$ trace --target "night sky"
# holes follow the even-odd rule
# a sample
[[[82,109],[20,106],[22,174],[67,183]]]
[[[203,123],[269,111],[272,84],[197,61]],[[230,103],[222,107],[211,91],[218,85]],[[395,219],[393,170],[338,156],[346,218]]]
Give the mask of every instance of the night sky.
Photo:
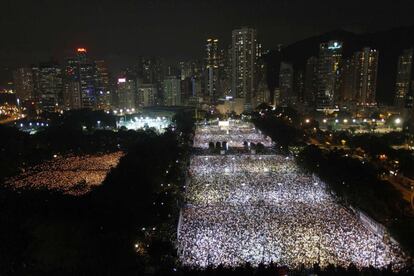
[[[275,48],[277,44],[288,44],[301,39],[339,28],[360,33],[386,29],[393,27],[414,24],[414,1],[407,0],[377,1],[359,1],[275,0],[250,1],[242,0],[202,0],[198,1],[172,0],[145,0],[141,1],[123,0],[116,1],[102,0],[73,0],[69,1],[51,0],[0,0],[1,17],[0,67],[23,65],[48,60],[52,57],[59,59],[70,54],[73,48],[80,46],[88,48],[90,54],[94,57],[107,59],[114,68],[126,65],[140,55],[150,55],[161,56],[171,60],[200,58],[203,54],[205,37],[212,35],[217,36],[223,46],[229,44],[232,29],[245,25],[257,28],[259,32],[259,38],[267,49]]]

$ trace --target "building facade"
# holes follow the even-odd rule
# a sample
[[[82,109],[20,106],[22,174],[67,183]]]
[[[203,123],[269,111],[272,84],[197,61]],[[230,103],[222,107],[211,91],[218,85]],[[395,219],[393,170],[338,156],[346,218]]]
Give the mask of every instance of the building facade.
[[[330,42],[320,44],[319,52],[318,67],[318,81],[316,97],[316,106],[317,110],[321,110],[330,109],[335,107],[335,94],[338,93],[340,77],[339,79],[340,68],[342,57],[342,42],[338,41],[328,41]]]
[[[252,105],[252,101],[255,85],[255,78],[257,54],[256,52],[257,48],[257,33],[255,29],[243,27],[245,28],[233,30],[232,35],[232,59],[231,57],[232,65],[232,94],[234,98],[240,98],[244,99],[247,109],[251,109]]]
[[[164,100],[164,104],[167,106],[177,106],[182,105],[181,98],[181,92],[180,79],[174,76],[170,76],[165,78],[163,84]]]
[[[54,63],[43,63],[38,68],[38,77],[39,101],[42,111],[47,112],[54,112],[59,111],[62,106],[62,96],[63,90],[62,71],[60,66]]]
[[[395,91],[395,97],[394,104],[396,107],[401,109],[405,107],[407,98],[408,94],[409,95],[412,84],[413,79],[412,61],[413,63],[413,49],[405,49],[398,59],[397,72]]]
[[[29,100],[34,98],[34,90],[33,75],[32,68],[28,67],[24,67],[18,69],[13,72],[13,80],[15,92],[17,97],[20,101],[24,101]]]
[[[355,62],[357,66],[356,81],[356,92],[355,99],[358,105],[376,105],[376,90],[377,80],[378,62],[378,58],[379,54],[377,50],[367,47],[360,51],[355,53]]]
[[[136,82],[134,79],[130,79],[125,77],[121,77],[123,78],[118,78],[117,83],[118,108],[125,110],[129,109],[136,108]]]
[[[219,80],[219,68],[221,60],[220,58],[220,54],[218,46],[218,38],[208,38],[206,44],[206,72],[205,70],[206,78],[206,90],[205,88],[206,94],[207,99],[208,97],[208,102],[214,103],[220,95]]]

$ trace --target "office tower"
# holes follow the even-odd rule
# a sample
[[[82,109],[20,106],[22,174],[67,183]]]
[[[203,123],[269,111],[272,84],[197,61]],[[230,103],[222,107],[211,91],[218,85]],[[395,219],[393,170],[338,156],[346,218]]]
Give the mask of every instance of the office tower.
[[[318,59],[315,57],[311,57],[307,60],[306,65],[305,72],[304,97],[305,103],[309,106],[314,106],[317,91],[318,75]]]
[[[33,98],[34,94],[33,80],[33,76],[32,69],[28,67],[22,67],[24,68],[19,68],[13,72],[13,78],[14,88],[17,98],[21,101],[25,101]]]
[[[232,35],[232,91],[233,97],[244,99],[247,109],[251,109],[253,95],[255,86],[256,58],[256,50],[257,38],[256,30],[254,29],[244,27],[244,28],[233,30]]]
[[[293,93],[293,68],[292,64],[281,62],[280,66],[279,77],[280,101],[284,104],[288,104],[293,103],[296,101],[296,97]]]
[[[86,48],[78,48],[74,57],[66,59],[64,71],[64,103],[66,109],[75,109],[84,108],[95,109],[97,106],[97,92],[96,87],[97,73],[95,64],[88,59]]]
[[[219,66],[221,62],[220,57],[218,46],[218,39],[214,38],[208,38],[206,45],[206,87],[205,92],[206,90],[206,95],[210,102],[214,103],[220,95],[219,88]]]
[[[356,91],[355,99],[358,104],[363,105],[376,105],[376,85],[377,79],[378,57],[378,52],[377,50],[366,47],[362,51],[354,53],[357,73],[356,76]]]
[[[68,80],[64,82],[63,95],[63,108],[67,110],[76,109],[80,109],[81,107],[81,92],[80,83],[77,81],[72,80]]]
[[[168,69],[165,64],[161,59],[153,57],[141,57],[138,61],[136,68],[136,74],[141,83],[157,85],[156,86],[158,94],[156,98],[157,102],[157,106],[162,104],[162,96],[163,80],[165,75],[169,75],[167,73]]]
[[[136,108],[136,100],[135,95],[137,94],[136,91],[136,81],[132,79],[130,79],[126,77],[122,77],[117,79],[117,86],[118,106],[119,108],[125,110],[129,109]]]
[[[169,76],[164,79],[163,86],[164,100],[164,104],[167,106],[178,106],[182,104],[181,101],[181,94],[180,79],[174,76]]]
[[[95,84],[96,88],[97,100],[97,108],[103,110],[107,110],[111,109],[112,101],[111,103],[112,98],[109,81],[109,74],[107,66],[105,61],[103,60],[97,60],[96,62],[95,60],[96,75]]]
[[[79,66],[79,61],[75,58],[68,58],[65,64],[63,78],[64,85],[63,92],[63,103],[64,109],[70,110],[71,109],[81,109],[81,89],[80,85]]]
[[[87,51],[83,48],[79,48],[77,51],[77,59],[79,63],[79,76],[81,95],[81,108],[95,109],[97,105],[96,89],[95,88],[96,73],[95,64],[87,58]]]
[[[338,91],[339,83],[339,72],[342,56],[342,42],[336,41],[328,41],[330,42],[320,44],[319,56],[318,63],[318,84],[316,98],[316,108],[319,110],[323,110],[330,109],[335,107],[335,95]]]
[[[136,70],[137,76],[141,79],[143,83],[161,83],[166,72],[166,70],[163,63],[160,59],[153,57],[140,57],[136,66]]]
[[[154,60],[149,58],[145,58],[143,57],[139,60],[138,69],[138,75],[141,79],[143,83],[153,83],[155,78],[155,67]]]
[[[405,49],[398,59],[397,72],[395,91],[395,96],[394,105],[399,108],[404,108],[406,103],[407,96],[409,95],[412,88],[413,76],[412,64],[413,58],[413,49]]]
[[[61,103],[62,97],[63,84],[62,79],[62,72],[60,66],[55,63],[45,63],[39,65],[38,72],[38,89],[40,106],[43,111],[50,112],[54,112],[59,111]]]
[[[137,107],[141,107],[154,106],[157,104],[157,98],[158,94],[157,87],[155,84],[137,83],[137,98],[138,102],[137,103]]]

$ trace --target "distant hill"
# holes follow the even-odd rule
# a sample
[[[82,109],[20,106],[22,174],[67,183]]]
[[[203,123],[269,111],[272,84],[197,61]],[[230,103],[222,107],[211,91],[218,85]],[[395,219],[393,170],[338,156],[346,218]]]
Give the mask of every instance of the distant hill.
[[[404,49],[414,47],[414,26],[401,27],[379,32],[363,34],[357,34],[342,30],[336,30],[302,40],[294,43],[284,48],[279,52],[275,50],[270,52],[265,58],[269,67],[268,83],[270,89],[274,89],[278,81],[278,68],[280,61],[291,62],[296,70],[304,70],[307,59],[312,56],[318,56],[319,50],[319,44],[331,40],[339,40],[343,42],[343,53],[345,57],[350,57],[355,52],[367,46],[377,49],[379,52],[379,62],[377,92],[377,98],[380,103],[392,103],[394,95],[394,90],[398,57]]]

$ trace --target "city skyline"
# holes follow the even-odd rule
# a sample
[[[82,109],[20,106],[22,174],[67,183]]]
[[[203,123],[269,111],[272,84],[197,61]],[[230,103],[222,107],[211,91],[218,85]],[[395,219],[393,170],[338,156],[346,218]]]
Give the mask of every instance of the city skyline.
[[[1,0],[0,30],[3,39],[0,45],[0,242],[0,275],[120,275],[189,276],[386,275],[413,276],[414,272],[414,35],[414,0],[377,1],[267,0]]]
[[[42,4],[32,3],[28,1],[4,1],[2,9],[4,13],[1,26],[2,34],[9,39],[0,46],[0,67],[14,66],[48,60],[51,58],[62,59],[70,53],[71,49],[78,47],[89,48],[94,57],[108,59],[111,67],[118,68],[128,65],[130,57],[142,55],[149,56],[158,55],[176,61],[182,59],[202,58],[203,54],[202,47],[206,37],[215,36],[225,45],[232,44],[228,32],[247,25],[258,30],[258,36],[267,49],[276,49],[278,44],[288,45],[296,41],[336,29],[343,29],[357,33],[372,32],[389,29],[395,27],[414,24],[408,12],[413,3],[395,4],[387,4],[386,10],[384,4],[365,0],[348,18],[340,14],[345,14],[343,9],[347,10],[356,5],[357,1],[348,1],[348,5],[337,10],[334,4],[322,6],[323,2],[310,4],[297,1],[226,1],[226,3],[201,1],[200,2],[177,1],[124,1],[117,3],[110,1],[57,3],[46,1]],[[31,19],[33,24],[27,24]]]

